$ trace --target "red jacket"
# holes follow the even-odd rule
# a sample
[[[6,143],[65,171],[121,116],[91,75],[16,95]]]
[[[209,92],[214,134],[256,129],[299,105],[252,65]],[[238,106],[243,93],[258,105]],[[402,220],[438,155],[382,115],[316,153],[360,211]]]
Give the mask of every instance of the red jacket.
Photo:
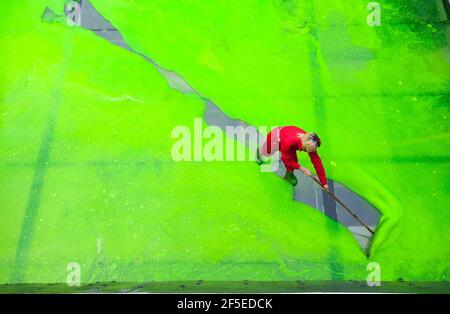
[[[281,128],[279,135],[280,145],[281,159],[285,165],[287,171],[292,172],[296,169],[300,168],[297,157],[296,150],[302,150],[302,142],[300,136],[306,133],[305,131],[297,127],[293,126],[286,126]],[[317,152],[308,153],[311,161],[314,167],[322,185],[326,185],[327,181],[325,171],[321,160]]]

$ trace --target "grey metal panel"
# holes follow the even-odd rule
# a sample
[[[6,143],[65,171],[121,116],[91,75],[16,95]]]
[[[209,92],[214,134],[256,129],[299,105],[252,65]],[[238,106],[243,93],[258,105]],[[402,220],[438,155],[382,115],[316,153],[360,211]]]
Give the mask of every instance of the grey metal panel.
[[[363,222],[370,226],[376,226],[381,216],[378,210],[360,196],[352,191],[341,184],[335,182],[335,192],[336,196],[342,200]],[[347,226],[360,226],[360,223],[353,218],[342,206],[338,205],[337,209],[338,211],[338,221],[343,224]]]
[[[106,20],[103,16],[99,14],[89,1],[83,0],[81,2],[81,26],[88,29],[95,30],[116,30],[112,26],[110,22]]]
[[[117,31],[111,31],[101,30],[99,31],[94,31],[96,34],[112,43],[122,47],[123,48],[130,50],[129,46],[125,43],[123,39],[121,34]]]

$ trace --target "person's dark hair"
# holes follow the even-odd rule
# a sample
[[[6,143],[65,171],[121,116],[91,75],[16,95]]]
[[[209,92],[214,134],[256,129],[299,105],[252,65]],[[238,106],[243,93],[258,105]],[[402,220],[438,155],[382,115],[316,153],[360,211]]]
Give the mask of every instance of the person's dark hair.
[[[317,147],[320,147],[321,143],[321,141],[319,137],[316,133],[312,132],[311,132],[309,136],[309,140],[313,141]]]

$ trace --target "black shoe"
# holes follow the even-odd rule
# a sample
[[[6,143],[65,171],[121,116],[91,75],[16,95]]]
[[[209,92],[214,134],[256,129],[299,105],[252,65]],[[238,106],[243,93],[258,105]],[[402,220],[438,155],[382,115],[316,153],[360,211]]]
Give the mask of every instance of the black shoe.
[[[258,165],[262,165],[264,162],[261,157],[260,152],[258,147],[256,153],[257,154],[256,157],[256,161]]]
[[[286,172],[285,177],[284,175],[284,179],[288,181],[291,185],[296,186],[298,182],[296,176],[291,172]]]

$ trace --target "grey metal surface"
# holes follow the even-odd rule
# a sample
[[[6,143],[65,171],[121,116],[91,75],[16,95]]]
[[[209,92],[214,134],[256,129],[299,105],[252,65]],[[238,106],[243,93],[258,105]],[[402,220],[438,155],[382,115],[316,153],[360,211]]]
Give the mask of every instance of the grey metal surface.
[[[237,126],[253,128],[258,135],[256,138],[234,138],[253,149],[266,138],[253,127],[246,122],[228,117],[214,102],[204,97],[198,92],[178,73],[163,68],[152,59],[134,50],[127,44],[119,31],[95,9],[88,0],[81,0],[81,26],[94,32],[108,41],[142,57],[156,67],[161,75],[166,79],[170,87],[184,93],[192,93],[198,95],[204,100],[206,107],[204,118],[209,125],[216,126],[225,131],[228,136],[236,137],[228,131],[227,126],[237,127]],[[330,196],[319,187],[312,179],[305,176],[297,170],[293,173],[297,176],[299,182],[294,191],[294,200],[310,205],[347,227],[351,231],[362,248],[366,251],[370,243],[371,234]],[[329,179],[330,189],[349,207],[354,211],[357,216],[374,230],[381,216],[377,210],[361,197],[341,184]],[[276,173],[279,177],[283,177],[285,173],[285,167],[281,164]],[[44,16],[52,16],[52,12],[46,12]]]
[[[81,7],[81,26],[85,28],[92,30],[109,30],[116,31],[116,29],[112,26],[110,22],[108,21],[101,15],[98,12],[92,5],[89,1],[80,1]]]

